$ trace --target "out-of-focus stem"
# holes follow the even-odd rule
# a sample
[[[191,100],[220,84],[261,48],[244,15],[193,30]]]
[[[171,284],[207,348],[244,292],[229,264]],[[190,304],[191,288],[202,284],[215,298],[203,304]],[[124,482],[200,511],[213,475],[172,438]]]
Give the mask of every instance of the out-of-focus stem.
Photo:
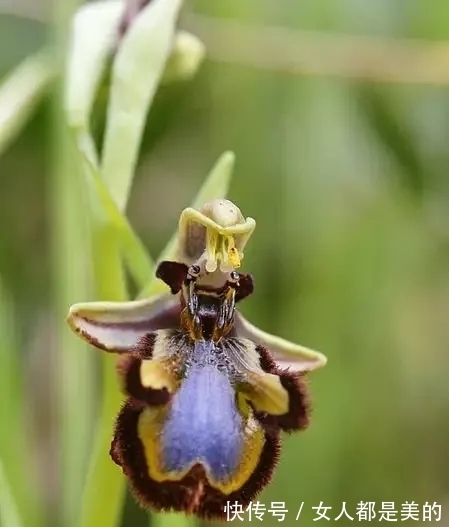
[[[84,484],[86,460],[89,448],[93,418],[94,356],[87,346],[75,339],[64,322],[68,307],[81,298],[87,299],[90,295],[88,262],[89,234],[82,203],[83,188],[79,158],[66,126],[63,110],[64,78],[58,78],[53,107],[53,122],[51,142],[53,150],[52,165],[50,217],[53,271],[54,315],[56,332],[56,360],[60,363],[59,391],[55,400],[59,402],[60,445],[61,491],[61,526],[72,527],[78,516],[82,489]],[[51,37],[58,71],[64,71],[71,20],[80,0],[55,0],[53,7],[54,24]]]
[[[4,152],[20,132],[34,110],[47,90],[55,76],[55,66],[49,51],[45,50],[27,58],[12,71],[0,86],[0,154]]]

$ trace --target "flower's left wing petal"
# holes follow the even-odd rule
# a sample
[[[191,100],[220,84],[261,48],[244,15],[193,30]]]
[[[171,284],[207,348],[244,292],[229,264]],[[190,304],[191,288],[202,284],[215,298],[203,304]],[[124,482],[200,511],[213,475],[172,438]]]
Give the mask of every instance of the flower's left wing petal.
[[[277,336],[265,332],[251,324],[240,312],[236,312],[235,325],[236,332],[239,337],[247,338],[252,341],[265,347],[268,349],[272,357],[280,368],[288,368],[292,371],[298,372],[315,370],[326,365],[327,361],[326,356],[321,353],[291,342]]]
[[[179,322],[180,310],[180,303],[178,295],[163,294],[149,299],[126,302],[96,302],[75,304],[70,309],[67,321],[74,332],[92,345],[102,350],[119,353],[129,352],[139,341],[145,335],[157,329],[176,327]]]

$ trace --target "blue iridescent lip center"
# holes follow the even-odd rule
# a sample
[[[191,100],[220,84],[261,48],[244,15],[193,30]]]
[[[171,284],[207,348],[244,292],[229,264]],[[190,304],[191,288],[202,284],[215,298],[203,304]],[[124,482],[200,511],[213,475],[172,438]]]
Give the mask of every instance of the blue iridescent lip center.
[[[190,366],[187,374],[171,403],[161,434],[162,458],[164,469],[171,472],[183,472],[196,463],[200,463],[212,479],[218,481],[225,481],[231,477],[239,464],[244,445],[243,420],[236,405],[236,396],[228,376],[213,360],[208,360],[208,353],[199,360],[194,360]]]

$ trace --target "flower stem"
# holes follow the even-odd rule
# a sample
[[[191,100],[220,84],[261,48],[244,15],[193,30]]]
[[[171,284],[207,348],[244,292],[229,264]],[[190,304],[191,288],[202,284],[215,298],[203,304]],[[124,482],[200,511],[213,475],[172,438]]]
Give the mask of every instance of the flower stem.
[[[64,78],[58,78],[53,108],[53,131],[52,142],[53,148],[50,210],[53,270],[53,290],[56,321],[64,321],[69,305],[81,297],[87,298],[90,293],[86,244],[88,237],[88,226],[79,199],[83,194],[83,190],[79,159],[67,129],[63,112]],[[94,382],[94,357],[88,347],[77,341],[63,323],[57,323],[56,344],[57,355],[60,365],[59,393],[56,399],[59,403],[58,413],[60,426],[61,509],[60,514],[61,524],[65,527],[73,527],[81,497],[87,456],[93,420]],[[52,39],[53,48],[57,51],[56,58],[57,71],[64,71],[70,25],[73,14],[80,0],[55,0],[53,13],[54,19]]]

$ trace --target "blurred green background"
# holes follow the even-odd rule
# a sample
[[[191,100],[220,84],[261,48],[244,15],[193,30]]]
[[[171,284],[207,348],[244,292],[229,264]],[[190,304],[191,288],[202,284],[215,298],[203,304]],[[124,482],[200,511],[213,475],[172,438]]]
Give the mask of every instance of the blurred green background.
[[[383,502],[394,502],[399,522],[402,503],[414,501],[420,508],[419,521],[404,521],[404,525],[434,524],[421,518],[426,501],[442,505],[441,525],[449,525],[448,389],[449,361],[449,121],[449,42],[449,5],[446,1],[388,0],[231,0],[220,2],[201,0],[188,4],[180,25],[198,35],[211,52],[193,82],[162,87],[152,108],[127,214],[153,256],[158,254],[175,228],[180,210],[189,204],[211,166],[225,149],[236,151],[237,164],[229,198],[237,203],[245,215],[255,217],[258,225],[245,254],[244,268],[255,276],[256,292],[240,309],[256,325],[327,354],[328,366],[310,375],[314,411],[310,429],[285,439],[283,456],[272,483],[260,498],[268,510],[272,501],[285,502],[288,511],[283,525],[293,525],[302,502],[301,524],[314,525],[314,507],[323,502],[333,523],[344,503],[354,522],[344,517],[337,521],[343,526],[357,522],[356,507],[360,501],[376,502],[377,519]],[[3,411],[0,447],[14,479],[25,466],[37,503],[45,503],[45,526],[61,527],[57,515],[62,493],[57,454],[60,413],[56,408],[60,371],[54,335],[65,322],[55,304],[57,283],[51,251],[57,218],[54,205],[56,129],[53,118],[55,99],[50,92],[18,138],[0,158],[0,271],[3,306],[16,323],[3,319],[0,340],[0,407]],[[48,39],[53,6],[34,0],[0,0],[0,70],[4,75]],[[264,26],[277,26],[294,65],[271,48]],[[123,527],[147,526],[146,517],[129,498],[123,519]],[[408,38],[433,40],[416,42],[404,60],[396,61],[393,50],[409,49]],[[10,444],[18,420],[26,423],[26,434]],[[232,38],[233,26],[218,25],[231,20],[242,21],[244,31]],[[260,40],[254,45],[243,37],[247,24]],[[380,53],[373,58],[369,37],[379,39]],[[70,242],[60,247],[76,263],[82,255],[70,254]],[[17,365],[5,357],[13,345],[17,352]],[[14,406],[22,388],[26,396],[23,406]],[[268,511],[263,518],[266,525],[278,524]],[[25,458],[13,458],[18,443]],[[71,288],[76,292],[78,275],[73,272]],[[99,353],[91,349],[93,370]],[[92,409],[98,404],[92,394]]]

